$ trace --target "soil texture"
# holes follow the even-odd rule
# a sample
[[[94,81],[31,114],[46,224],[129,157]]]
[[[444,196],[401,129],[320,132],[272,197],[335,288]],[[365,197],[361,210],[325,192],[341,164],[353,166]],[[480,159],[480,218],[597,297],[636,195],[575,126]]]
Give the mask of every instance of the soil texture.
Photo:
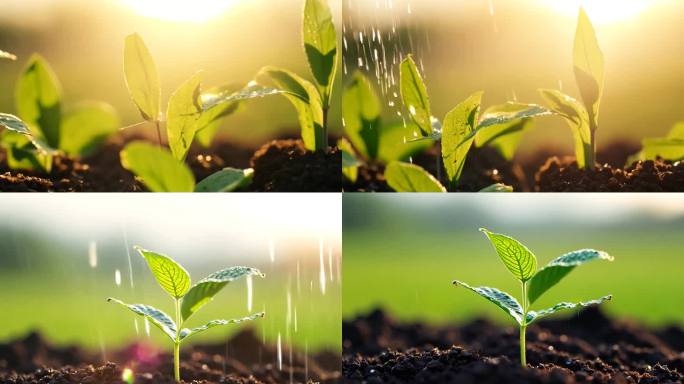
[[[597,308],[591,308],[565,319],[540,321],[527,328],[527,368],[521,367],[519,361],[519,334],[517,328],[496,325],[486,319],[477,319],[461,326],[434,326],[422,323],[401,324],[397,322],[380,310],[343,323],[344,352],[342,373],[344,383],[557,383],[595,383],[634,384],[682,383],[684,379],[684,329],[674,326],[658,331],[653,331],[631,322],[611,319]]]
[[[170,354],[158,351],[149,345],[137,344],[111,354],[107,353],[107,358],[119,363],[103,361],[102,356],[74,347],[53,347],[38,334],[33,332],[25,338],[0,346],[0,383],[22,384],[27,383],[55,383],[61,384],[84,383],[123,384],[122,376],[124,368],[132,370],[136,384],[174,383],[172,358]],[[261,340],[250,330],[240,332],[225,344],[190,346],[184,347],[181,352],[181,377],[184,383],[199,383],[208,384],[217,383],[248,384],[303,383],[310,382],[335,383],[339,381],[339,354],[327,353],[306,357],[297,351],[293,351],[292,366],[287,354],[283,353],[282,369],[278,367],[277,352],[274,347],[262,345]]]

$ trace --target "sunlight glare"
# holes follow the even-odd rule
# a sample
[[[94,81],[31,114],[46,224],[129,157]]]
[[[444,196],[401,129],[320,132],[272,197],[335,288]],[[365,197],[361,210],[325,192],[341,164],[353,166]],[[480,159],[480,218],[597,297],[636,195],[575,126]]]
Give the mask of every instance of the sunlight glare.
[[[605,25],[627,20],[633,18],[651,6],[656,1],[642,0],[546,0],[545,3],[549,4],[552,8],[559,12],[567,15],[576,16],[580,7],[583,6],[592,21],[597,25]]]
[[[121,0],[127,5],[140,15],[161,20],[181,22],[203,22],[219,16],[236,4],[238,0],[195,0],[191,1],[183,0]]]

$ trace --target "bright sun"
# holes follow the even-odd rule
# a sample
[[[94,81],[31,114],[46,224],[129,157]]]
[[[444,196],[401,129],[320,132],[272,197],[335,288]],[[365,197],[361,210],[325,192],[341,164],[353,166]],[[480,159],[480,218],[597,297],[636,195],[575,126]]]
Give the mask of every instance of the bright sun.
[[[231,7],[236,4],[238,0],[120,0],[140,14],[147,17],[170,21],[185,22],[203,22],[219,16]]]
[[[598,25],[604,25],[627,20],[633,18],[646,9],[656,0],[546,0],[545,2],[558,11],[570,15],[576,15],[580,6],[584,7],[592,22]]]

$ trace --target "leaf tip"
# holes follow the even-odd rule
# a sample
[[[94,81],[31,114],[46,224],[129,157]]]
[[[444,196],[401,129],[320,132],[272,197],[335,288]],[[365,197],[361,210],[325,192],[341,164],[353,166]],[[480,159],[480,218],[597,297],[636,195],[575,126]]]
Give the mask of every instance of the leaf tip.
[[[483,233],[487,234],[492,233],[489,230],[483,227],[480,227],[478,230]]]
[[[608,254],[607,252],[603,251],[598,251],[599,255],[599,258],[602,259],[609,261],[614,261],[614,257]]]
[[[460,284],[461,283],[457,280],[453,280],[452,283],[454,286],[459,286]]]

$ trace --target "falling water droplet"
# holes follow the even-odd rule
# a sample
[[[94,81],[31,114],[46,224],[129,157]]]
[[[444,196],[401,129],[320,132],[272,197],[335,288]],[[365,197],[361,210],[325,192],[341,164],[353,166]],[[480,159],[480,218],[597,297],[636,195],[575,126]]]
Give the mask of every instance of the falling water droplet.
[[[277,338],[277,354],[278,364],[279,370],[282,370],[282,352],[281,335],[279,331]]]
[[[139,335],[140,332],[139,331],[138,319],[136,318],[132,319],[134,320],[134,326],[136,334],[137,335]]]
[[[333,271],[332,254],[332,247],[328,247],[328,259],[329,269],[328,267],[329,274],[329,278],[332,283],[334,277],[332,271]]]
[[[275,260],[275,246],[274,241],[275,240],[271,239],[269,241],[269,254],[271,263],[273,263]]]
[[[247,308],[248,312],[252,312],[253,286],[253,282],[251,274],[249,277],[248,275],[246,279],[247,291]]]
[[[324,258],[323,241],[321,238],[319,241],[319,248],[320,268],[319,281],[322,294],[325,295],[326,287],[326,280],[325,271]]]
[[[294,332],[297,333],[298,331],[298,327],[297,310],[295,306],[294,311]]]
[[[98,259],[97,254],[97,245],[95,241],[91,241],[89,244],[88,253],[89,264],[91,268],[96,268]]]
[[[563,84],[561,79],[558,80],[559,90],[562,91],[563,89]]]
[[[144,318],[145,330],[146,334],[149,338],[150,334],[150,325],[147,317]]]
[[[118,286],[122,285],[121,284],[121,274],[120,270],[116,269],[115,272],[115,284]]]

